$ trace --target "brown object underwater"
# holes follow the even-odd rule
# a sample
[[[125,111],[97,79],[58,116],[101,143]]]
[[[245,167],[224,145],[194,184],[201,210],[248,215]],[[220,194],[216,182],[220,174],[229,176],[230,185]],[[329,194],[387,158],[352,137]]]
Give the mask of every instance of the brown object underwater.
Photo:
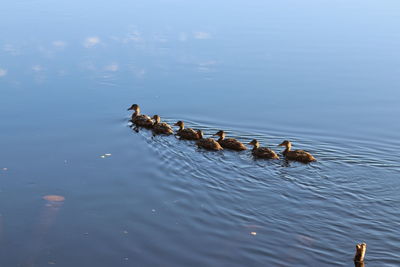
[[[364,262],[364,258],[366,253],[366,247],[367,247],[366,243],[361,243],[356,245],[356,252],[354,257],[354,261],[355,263],[359,263]]]

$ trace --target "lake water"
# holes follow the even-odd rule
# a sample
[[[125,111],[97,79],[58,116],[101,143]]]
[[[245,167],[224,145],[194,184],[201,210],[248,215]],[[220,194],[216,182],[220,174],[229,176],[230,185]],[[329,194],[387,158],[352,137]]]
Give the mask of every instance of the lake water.
[[[183,1],[179,0],[141,1],[82,1],[18,0],[1,4],[0,13],[0,217],[0,266],[83,266],[351,266],[356,243],[365,241],[367,245],[366,266],[400,266],[400,164],[399,160],[400,72],[400,3],[396,1],[345,0],[265,1]],[[179,140],[174,137],[153,137],[149,131],[134,132],[129,126],[130,113],[126,109],[133,103],[140,104],[144,114],[158,114],[167,122],[185,121],[188,126],[203,129],[207,136],[221,129],[245,143],[256,137],[261,143],[279,151],[277,144],[288,138],[295,147],[310,151],[319,161],[308,165],[278,161],[253,160],[249,152],[207,152],[197,149],[192,142]],[[65,197],[60,203],[43,199],[49,194]]]

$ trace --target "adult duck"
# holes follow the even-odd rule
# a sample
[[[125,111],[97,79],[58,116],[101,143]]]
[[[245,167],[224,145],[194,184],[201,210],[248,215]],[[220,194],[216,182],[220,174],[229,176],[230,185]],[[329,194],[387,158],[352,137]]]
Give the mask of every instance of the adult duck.
[[[184,122],[182,121],[178,121],[178,122],[174,124],[174,126],[178,126],[179,128],[176,135],[180,137],[181,139],[192,140],[199,140],[200,138],[199,132],[191,128],[185,128]]]
[[[224,131],[222,130],[218,131],[214,136],[219,136],[219,139],[216,141],[224,148],[239,151],[246,150],[247,148],[245,145],[236,139],[232,138],[225,138],[226,135]]]
[[[291,146],[292,146],[291,142],[287,140],[286,140],[279,144],[279,146],[283,146],[286,148],[285,149],[282,153],[285,157],[286,159],[291,160],[298,161],[303,163],[307,163],[312,162],[317,160],[309,153],[303,150],[291,150]]]
[[[140,109],[139,105],[135,104],[134,104],[127,110],[134,110],[134,112],[132,115],[131,121],[137,126],[143,127],[150,128],[152,127],[154,123],[152,119],[148,116],[146,115],[140,114]]]
[[[259,142],[255,139],[253,139],[249,144],[253,146],[252,152],[253,156],[258,158],[273,159],[279,159],[279,157],[274,151],[269,148],[265,147],[260,147]]]

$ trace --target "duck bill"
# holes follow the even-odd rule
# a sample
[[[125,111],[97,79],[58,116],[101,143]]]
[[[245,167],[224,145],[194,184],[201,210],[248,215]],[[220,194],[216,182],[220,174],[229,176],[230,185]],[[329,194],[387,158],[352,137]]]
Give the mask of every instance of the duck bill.
[[[284,145],[286,144],[282,143],[277,146],[286,146]]]
[[[131,107],[126,110],[130,111],[128,110],[133,110],[133,108]]]

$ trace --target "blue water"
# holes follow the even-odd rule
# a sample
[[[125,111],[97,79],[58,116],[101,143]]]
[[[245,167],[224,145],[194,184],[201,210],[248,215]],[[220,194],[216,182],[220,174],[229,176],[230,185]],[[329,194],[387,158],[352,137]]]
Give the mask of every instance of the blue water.
[[[351,266],[356,243],[365,241],[367,245],[366,266],[399,266],[400,185],[399,140],[400,90],[400,51],[399,18],[400,4],[396,1],[262,1],[255,3],[240,1],[203,1],[198,3],[174,0],[154,1],[119,1],[115,2],[79,1],[20,0],[1,4],[0,15],[0,266],[8,266],[231,266]],[[294,147],[307,150],[317,158],[317,162],[307,165],[291,162],[254,160],[249,152],[207,152],[197,149],[192,142],[179,140],[174,137],[155,137],[147,130],[135,132],[130,128],[128,106],[138,103],[146,115],[158,114],[169,124],[183,119],[189,127],[201,128],[208,136],[220,129],[246,143],[255,138],[279,152],[278,144],[286,139],[291,140]],[[42,198],[49,195],[64,196],[63,202],[52,202]]]

